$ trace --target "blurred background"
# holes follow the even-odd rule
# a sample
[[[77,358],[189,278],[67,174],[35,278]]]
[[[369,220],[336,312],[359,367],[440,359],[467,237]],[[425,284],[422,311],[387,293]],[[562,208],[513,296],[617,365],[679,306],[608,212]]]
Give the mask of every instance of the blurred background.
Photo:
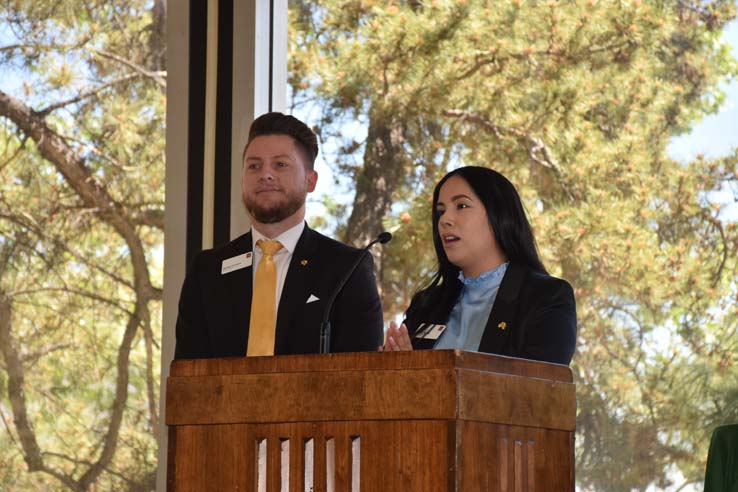
[[[573,364],[578,396],[576,476],[579,491],[701,491],[710,433],[716,425],[738,422],[738,107],[738,26],[735,1],[574,0],[568,1],[339,1],[289,2],[287,109],[313,126],[321,138],[318,190],[309,198],[309,224],[348,243],[363,244],[385,229],[396,237],[375,257],[386,319],[400,316],[435,266],[430,239],[430,195],[434,184],[448,169],[467,164],[490,166],[508,176],[522,194],[546,268],[575,286],[580,339]],[[6,1],[0,5],[0,449],[0,491],[142,491],[155,489],[162,338],[166,88],[167,80],[165,1]]]

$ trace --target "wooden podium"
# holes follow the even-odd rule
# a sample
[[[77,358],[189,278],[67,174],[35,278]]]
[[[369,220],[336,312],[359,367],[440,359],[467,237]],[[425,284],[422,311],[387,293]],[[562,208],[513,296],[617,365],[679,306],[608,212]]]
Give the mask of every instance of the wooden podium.
[[[339,354],[174,361],[167,384],[166,422],[169,426],[167,492],[198,491],[288,492],[317,491],[408,492],[455,491],[554,492],[574,490],[575,389],[570,369],[566,366],[462,351],[433,351]]]

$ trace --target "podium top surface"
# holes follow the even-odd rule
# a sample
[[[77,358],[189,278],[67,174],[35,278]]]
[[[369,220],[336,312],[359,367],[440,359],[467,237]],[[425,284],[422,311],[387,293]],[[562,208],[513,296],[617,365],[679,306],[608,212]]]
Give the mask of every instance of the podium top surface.
[[[573,382],[572,372],[568,366],[543,362],[482,353],[453,350],[427,350],[408,352],[377,352],[341,353],[318,355],[290,355],[266,357],[250,357],[176,360],[171,363],[170,377],[204,376],[220,376],[238,374],[262,374],[299,372],[399,370],[446,369],[466,369],[569,383]]]
[[[243,358],[180,360],[173,362],[167,384],[167,425],[201,425],[210,424],[377,420],[465,420],[537,427],[572,431],[575,426],[576,402],[571,370],[566,366],[492,355],[450,350],[385,353],[358,353]]]

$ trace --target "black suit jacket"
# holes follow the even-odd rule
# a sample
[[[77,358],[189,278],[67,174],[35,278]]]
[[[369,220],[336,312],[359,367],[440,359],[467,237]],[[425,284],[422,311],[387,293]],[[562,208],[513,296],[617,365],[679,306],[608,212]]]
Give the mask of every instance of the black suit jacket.
[[[247,350],[253,279],[252,266],[221,275],[222,261],[253,250],[250,232],[221,247],[204,251],[197,255],[182,287],[176,330],[175,359],[244,356]],[[297,244],[289,265],[278,308],[275,338],[275,354],[319,353],[320,326],[328,298],[355,260],[360,251],[322,235],[306,226]],[[376,351],[383,339],[383,324],[381,304],[376,287],[371,254],[364,259],[336,299],[330,317],[332,328],[331,352]],[[311,296],[318,297],[317,301],[307,303]]]
[[[479,347],[479,352],[489,353],[565,364],[569,364],[574,352],[576,343],[576,313],[575,300],[572,288],[566,281],[532,270],[524,266],[511,262],[506,270],[486,325]],[[445,325],[456,302],[451,302],[439,309],[431,309],[420,312],[405,321],[415,349],[431,349],[437,340],[414,337],[421,324],[428,323]]]

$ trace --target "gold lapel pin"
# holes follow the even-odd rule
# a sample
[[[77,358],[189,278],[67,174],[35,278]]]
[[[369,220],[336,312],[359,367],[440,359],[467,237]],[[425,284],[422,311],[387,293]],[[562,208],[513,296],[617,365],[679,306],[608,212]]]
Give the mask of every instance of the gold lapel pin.
[[[301,266],[306,266],[308,264],[308,260],[306,259],[304,259],[300,261]]]
[[[507,326],[506,322],[502,321],[497,325],[501,330],[505,330]]]

